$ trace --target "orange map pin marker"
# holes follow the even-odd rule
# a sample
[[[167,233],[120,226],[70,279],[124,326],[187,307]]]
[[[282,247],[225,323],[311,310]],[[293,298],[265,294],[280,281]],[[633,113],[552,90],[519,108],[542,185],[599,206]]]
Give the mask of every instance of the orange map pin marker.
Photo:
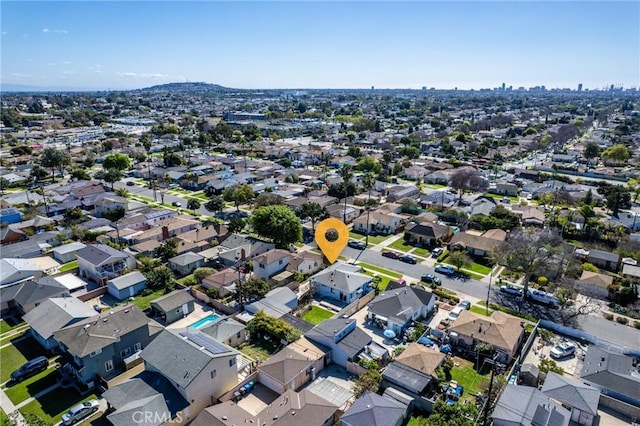
[[[341,220],[334,218],[329,218],[320,222],[317,226],[315,232],[315,240],[324,255],[331,264],[335,262],[347,244],[349,237],[349,232],[347,227]]]

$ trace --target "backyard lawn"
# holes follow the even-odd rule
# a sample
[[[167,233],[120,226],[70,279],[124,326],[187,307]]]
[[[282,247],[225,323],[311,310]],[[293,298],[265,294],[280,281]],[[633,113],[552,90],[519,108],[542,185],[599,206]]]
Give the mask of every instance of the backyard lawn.
[[[9,346],[0,349],[0,383],[9,380],[11,373],[29,360],[41,355],[45,355],[39,344],[31,337],[23,337],[25,338],[14,339]]]
[[[332,318],[335,314],[332,312],[317,306],[312,306],[308,312],[303,315],[302,319],[316,325],[320,323],[326,319]]]
[[[489,374],[481,375],[474,370],[472,362],[457,357],[453,357],[454,366],[451,371],[452,380],[455,380],[464,387],[463,399],[465,397],[471,399],[471,395],[477,394],[480,389],[480,384],[489,377]],[[455,366],[456,363],[459,363],[459,366]]]
[[[262,362],[266,361],[271,355],[274,349],[270,346],[269,342],[263,341],[259,341],[256,339],[249,344],[243,346],[238,350],[245,355],[254,360],[259,360]]]
[[[60,271],[58,272],[65,272],[73,269],[78,267],[78,260],[74,260],[74,261],[61,265],[58,270]]]
[[[57,382],[57,374],[55,368],[49,368],[49,369],[38,374],[5,390],[6,394],[12,402],[16,405],[34,395],[53,385]]]
[[[20,412],[24,415],[30,413],[36,415],[46,422],[53,424],[59,422],[62,416],[75,404],[93,399],[98,399],[97,395],[93,394],[83,397],[73,390],[66,390],[63,392],[50,392],[31,402],[20,408]]]
[[[161,289],[149,294],[145,296],[139,296],[135,297],[132,303],[139,307],[141,311],[150,307],[150,302],[155,299],[165,294],[163,289]]]

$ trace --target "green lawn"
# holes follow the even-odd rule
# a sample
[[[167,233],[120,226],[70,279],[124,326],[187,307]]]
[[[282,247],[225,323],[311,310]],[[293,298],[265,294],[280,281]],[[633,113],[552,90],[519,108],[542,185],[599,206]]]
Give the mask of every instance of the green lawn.
[[[413,250],[413,254],[415,254],[428,257],[430,252],[429,251],[428,249],[420,248],[416,248]]]
[[[97,395],[93,394],[83,397],[73,390],[66,390],[63,392],[50,392],[22,407],[19,411],[24,415],[31,413],[39,417],[49,423],[56,423],[60,421],[62,416],[75,404],[92,399],[98,399]]]
[[[391,237],[390,236],[380,235],[370,235],[369,238],[369,245],[375,245],[379,244],[384,241]],[[363,240],[364,242],[364,237]]]
[[[7,415],[1,407],[0,409],[0,425],[6,425],[10,424],[9,421],[9,419]]]
[[[332,318],[334,314],[333,312],[327,310],[317,306],[312,306],[311,309],[301,318],[315,325],[319,324],[326,319]]]
[[[413,416],[411,416],[406,426],[421,426],[426,424],[426,420],[427,418],[420,416],[417,417]]]
[[[27,362],[27,358],[12,344],[12,345],[0,349],[0,360],[3,360],[0,364],[0,382],[4,382],[10,379],[10,374],[15,370]]]
[[[74,261],[69,262],[60,266],[59,271],[60,272],[65,272],[73,269],[78,268],[78,260],[74,260]]]
[[[380,292],[385,291],[391,279],[387,277],[381,276],[381,280],[379,286],[378,285],[378,289]]]
[[[0,320],[0,335],[7,333],[15,329],[28,325],[24,322],[22,322],[15,324],[9,322],[5,319],[1,319],[3,320]]]
[[[476,305],[472,305],[470,309],[470,311],[483,315],[485,315],[489,316],[492,314],[492,310],[489,310],[489,311],[488,315],[487,315],[485,306]]]
[[[387,247],[391,248],[405,252],[409,251],[415,247],[413,246],[405,243],[404,239],[400,238],[392,243]]]
[[[136,296],[132,303],[136,305],[140,310],[144,310],[150,307],[150,302],[155,299],[165,294],[163,288],[145,296]]]
[[[274,349],[269,346],[269,342],[263,341],[254,341],[250,344],[246,345],[239,348],[240,352],[252,359],[257,359],[262,362],[267,360],[272,354]]]
[[[401,278],[402,274],[392,271],[373,265],[360,262],[362,263],[358,263],[358,265],[366,269],[380,273],[395,278]]]
[[[48,370],[44,371],[39,374],[13,386],[5,390],[6,394],[12,402],[16,405],[34,395],[53,385],[57,382],[57,376],[55,368],[49,368]]]
[[[469,271],[475,272],[484,276],[489,274],[491,270],[491,268],[477,263],[473,262],[465,267],[461,268],[466,270]],[[451,264],[449,260],[451,258],[448,256],[441,262],[446,263],[451,265]]]
[[[451,373],[452,379],[457,381],[460,385],[464,386],[464,396],[468,397],[479,392],[480,384],[490,375],[479,375],[473,368],[473,364],[469,361],[464,360],[456,357],[453,362],[457,362],[461,365],[452,367]]]

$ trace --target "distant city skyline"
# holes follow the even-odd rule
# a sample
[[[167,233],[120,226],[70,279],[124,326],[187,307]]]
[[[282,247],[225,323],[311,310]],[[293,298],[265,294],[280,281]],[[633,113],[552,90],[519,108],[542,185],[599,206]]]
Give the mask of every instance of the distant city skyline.
[[[136,89],[169,82],[200,81],[235,88],[258,89],[297,88],[400,88],[472,89],[540,86],[589,90],[621,85],[627,88],[640,86],[640,1],[603,2],[500,2],[403,2],[359,1],[291,2],[145,1],[139,2],[3,1],[1,19],[1,84],[100,90]]]

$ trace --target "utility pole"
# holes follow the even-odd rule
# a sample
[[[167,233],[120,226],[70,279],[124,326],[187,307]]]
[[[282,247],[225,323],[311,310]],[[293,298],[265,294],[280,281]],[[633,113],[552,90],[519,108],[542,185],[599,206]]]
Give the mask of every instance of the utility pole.
[[[487,397],[484,408],[482,425],[485,426],[487,425],[488,415],[490,410],[491,404],[491,395],[492,391],[495,372],[497,364],[498,364],[496,360],[497,356],[496,354],[493,359],[485,359],[483,363],[487,363],[491,365],[491,373],[490,380]]]

